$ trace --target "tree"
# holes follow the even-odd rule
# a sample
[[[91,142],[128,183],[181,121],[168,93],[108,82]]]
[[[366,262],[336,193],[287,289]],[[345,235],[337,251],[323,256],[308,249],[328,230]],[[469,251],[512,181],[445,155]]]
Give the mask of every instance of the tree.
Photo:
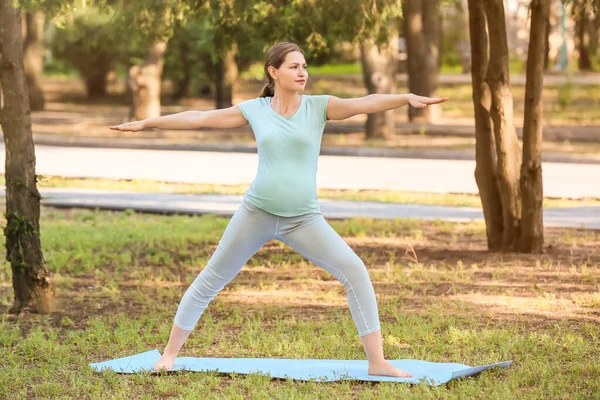
[[[188,18],[185,24],[178,25],[170,39],[165,62],[165,75],[174,80],[177,88],[175,97],[179,98],[190,90],[194,84],[204,90],[209,87],[215,99],[215,108],[225,108],[233,105],[233,99],[237,86],[240,72],[245,70],[254,62],[263,59],[263,48],[267,45],[256,32],[253,24],[243,22],[252,13],[244,5],[231,2],[214,2],[214,4],[205,4],[201,10],[197,10],[195,18]]]
[[[361,59],[363,70],[363,80],[369,94],[380,93],[396,93],[396,78],[395,78],[397,66],[396,57],[398,50],[397,46],[389,45],[385,48],[381,48],[375,44],[372,40],[365,40],[360,44],[361,52]],[[385,138],[393,136],[395,128],[394,110],[390,110],[385,112],[372,113],[367,115],[366,130],[366,134],[367,138]]]
[[[522,211],[521,234],[519,244],[519,250],[525,252],[541,252],[543,245],[543,190],[541,149],[542,145],[542,124],[543,108],[541,98],[543,83],[544,62],[547,26],[550,9],[550,2],[546,0],[531,0],[531,24],[528,48],[523,135],[523,159],[520,182],[522,197]]]
[[[168,38],[172,36],[175,21],[187,19],[183,12],[191,10],[186,4],[177,0],[161,1],[156,0],[149,2],[131,2],[127,9],[120,9],[122,19],[134,27],[139,27],[137,34],[152,32],[145,38],[138,36],[138,43],[147,49],[142,64],[133,65],[128,72],[128,87],[132,96],[131,106],[129,116],[130,120],[140,120],[161,115],[161,104],[160,100],[162,71],[164,63],[164,55],[166,50]]]
[[[486,226],[488,249],[493,250],[499,250],[502,246],[502,234],[503,230],[502,211],[498,182],[497,159],[494,135],[491,126],[490,112],[491,100],[490,90],[485,80],[488,64],[489,43],[486,26],[485,13],[482,2],[470,0],[468,4],[472,67],[471,65],[472,86],[475,120],[475,135],[476,139],[475,152],[476,163],[475,178],[479,189]]]
[[[503,2],[499,0],[469,0],[469,22],[472,52],[472,83],[476,122],[476,165],[475,176],[480,192],[485,218],[489,250],[541,252],[543,243],[541,157],[542,119],[541,93],[544,63],[546,26],[548,22],[549,4],[548,0],[532,0],[532,21],[529,46],[528,50],[523,160],[522,165],[518,140],[512,118],[513,106],[508,65],[508,51]]]
[[[588,71],[592,70],[592,64],[590,56],[590,50],[591,38],[590,31],[594,31],[593,13],[592,6],[588,1],[574,1],[572,5],[571,13],[575,23],[575,44],[578,54],[578,69],[581,71]]]
[[[111,10],[100,9],[94,5],[79,9],[70,14],[68,20],[61,24],[50,40],[50,47],[54,57],[65,60],[77,69],[85,85],[87,97],[94,98],[106,95],[108,78],[110,72],[114,70],[119,57],[128,48],[129,42],[123,39],[130,36],[120,34],[119,22],[116,17],[115,12]]]
[[[401,8],[394,4],[379,4],[379,8],[375,7],[371,9],[372,18],[377,18],[378,23],[373,24],[371,28],[371,34],[357,41],[359,43],[363,76],[363,81],[369,94],[391,94],[396,93],[397,84],[396,79],[399,65],[397,60],[399,51],[398,42],[398,27],[400,23]],[[386,138],[393,136],[395,132],[395,110],[368,114],[365,130],[367,139]]]
[[[132,95],[132,99],[129,117],[130,120],[140,120],[161,115],[161,104],[160,100],[162,71],[167,43],[162,40],[158,40],[149,47],[143,62],[141,65],[133,65],[128,72],[128,87]]]
[[[40,12],[31,12],[29,13],[23,13],[24,37],[24,59],[23,61],[29,96],[29,102],[32,111],[39,111],[44,109],[45,103],[44,93],[41,86],[41,79],[44,67],[44,14]]]
[[[409,92],[423,96],[435,96],[437,88],[437,80],[439,64],[439,47],[441,28],[440,0],[404,0],[402,4],[403,16],[403,32],[406,40],[407,52],[408,80]],[[428,107],[421,109],[408,107],[409,121],[418,121],[429,122],[434,118],[435,107]]]
[[[3,129],[6,152],[5,170],[6,180],[6,218],[7,224],[4,229],[7,252],[6,258],[10,263],[13,276],[14,302],[9,312],[18,313],[24,310],[46,313],[54,309],[54,286],[44,261],[39,234],[40,196],[36,186],[35,157],[31,128],[30,110],[27,87],[23,64],[23,46],[21,32],[21,9],[13,7],[13,0],[0,0],[0,77],[1,97],[0,108],[0,123]]]

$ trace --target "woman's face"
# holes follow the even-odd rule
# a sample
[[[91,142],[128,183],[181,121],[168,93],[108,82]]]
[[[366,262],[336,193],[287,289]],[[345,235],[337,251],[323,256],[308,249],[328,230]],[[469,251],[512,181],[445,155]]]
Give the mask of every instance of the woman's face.
[[[273,67],[269,67],[269,70],[281,89],[295,92],[302,91],[305,89],[308,78],[308,73],[305,59],[301,52],[295,51],[287,54],[286,58],[283,64],[277,69]]]

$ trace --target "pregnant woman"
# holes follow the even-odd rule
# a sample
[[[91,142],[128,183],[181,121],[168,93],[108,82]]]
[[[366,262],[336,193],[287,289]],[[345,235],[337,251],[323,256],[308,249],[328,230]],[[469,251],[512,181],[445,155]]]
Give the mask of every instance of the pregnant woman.
[[[176,356],[210,302],[239,272],[245,264],[267,241],[275,239],[287,244],[307,259],[330,273],[345,286],[350,312],[362,342],[368,361],[368,374],[398,377],[412,377],[384,359],[377,302],[372,283],[364,263],[326,221],[321,213],[317,195],[316,178],[317,164],[323,130],[327,120],[342,120],[361,113],[376,113],[408,105],[418,108],[445,102],[448,98],[431,98],[408,94],[374,94],[363,97],[344,99],[328,95],[302,95],[308,79],[304,52],[295,43],[281,42],[272,47],[267,51],[264,69],[268,82],[258,97],[228,108],[205,112],[189,111],[117,125],[109,128],[124,131],[138,131],[147,128],[178,129],[213,128],[235,128],[250,124],[256,138],[259,162],[257,175],[227,226],[218,246],[205,266],[184,294],[176,312],[168,343],[161,358],[154,366],[154,370],[172,369]]]

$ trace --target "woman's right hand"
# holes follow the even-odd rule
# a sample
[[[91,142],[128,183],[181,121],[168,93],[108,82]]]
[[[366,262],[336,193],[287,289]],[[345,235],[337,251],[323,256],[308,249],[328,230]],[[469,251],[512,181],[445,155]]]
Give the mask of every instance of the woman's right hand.
[[[122,131],[140,131],[144,129],[145,129],[145,124],[143,120],[139,121],[135,121],[118,125],[113,126],[109,126],[110,129]]]

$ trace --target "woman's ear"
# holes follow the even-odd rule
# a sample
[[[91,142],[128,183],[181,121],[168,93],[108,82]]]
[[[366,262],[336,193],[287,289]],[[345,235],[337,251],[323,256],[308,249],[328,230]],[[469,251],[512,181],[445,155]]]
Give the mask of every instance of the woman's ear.
[[[268,69],[268,71],[271,77],[275,80],[277,80],[277,69],[275,67],[271,66],[269,66]]]

